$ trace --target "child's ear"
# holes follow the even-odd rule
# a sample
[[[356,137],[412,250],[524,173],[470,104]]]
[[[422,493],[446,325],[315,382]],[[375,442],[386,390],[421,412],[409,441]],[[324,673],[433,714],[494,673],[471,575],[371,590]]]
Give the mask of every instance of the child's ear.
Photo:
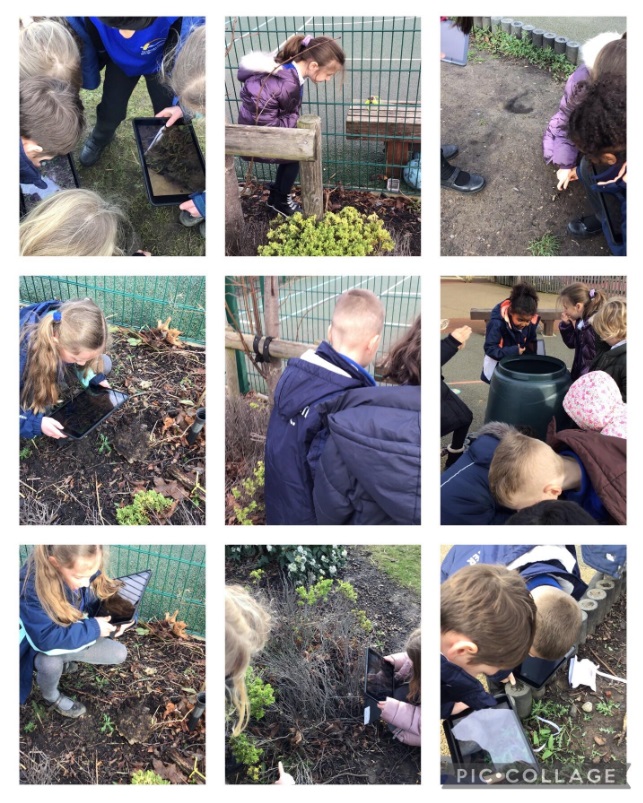
[[[377,350],[381,338],[381,334],[377,334],[372,337],[369,342],[368,347],[370,353],[375,354]]]
[[[38,154],[43,152],[43,148],[34,141],[25,137],[21,137],[23,148],[26,154],[29,158],[33,158]]]
[[[608,165],[615,165],[618,160],[615,154],[610,153],[606,153],[601,156],[602,162]]]
[[[561,483],[555,482],[553,483],[548,483],[543,490],[545,496],[543,497],[547,500],[554,500],[559,498],[563,491]]]
[[[327,334],[327,338],[328,342],[332,345],[332,322],[328,327]]]

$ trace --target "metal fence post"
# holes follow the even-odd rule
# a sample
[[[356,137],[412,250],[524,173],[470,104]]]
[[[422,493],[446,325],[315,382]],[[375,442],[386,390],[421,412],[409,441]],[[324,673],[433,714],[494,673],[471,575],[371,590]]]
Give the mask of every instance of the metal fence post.
[[[244,395],[249,392],[249,387],[247,371],[244,354],[235,351],[235,356],[237,380],[231,379],[231,388],[232,392],[237,391]],[[229,277],[226,277],[225,295],[226,303],[226,320],[230,323],[238,323],[238,305],[233,283]],[[226,359],[226,369],[228,364]]]
[[[297,128],[310,130],[314,131],[314,153],[315,157],[313,161],[300,161],[301,192],[304,217],[314,216],[319,220],[323,214],[322,150],[321,129],[321,117],[314,115],[302,115],[297,122]]]

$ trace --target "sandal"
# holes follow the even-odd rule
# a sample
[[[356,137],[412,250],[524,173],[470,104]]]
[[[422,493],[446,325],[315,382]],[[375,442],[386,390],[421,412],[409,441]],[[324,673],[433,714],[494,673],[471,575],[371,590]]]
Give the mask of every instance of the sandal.
[[[86,713],[86,707],[78,701],[72,700],[72,707],[66,710],[62,709],[59,704],[64,699],[71,699],[60,693],[56,701],[47,703],[49,708],[56,711],[62,716],[75,719],[80,717]]]

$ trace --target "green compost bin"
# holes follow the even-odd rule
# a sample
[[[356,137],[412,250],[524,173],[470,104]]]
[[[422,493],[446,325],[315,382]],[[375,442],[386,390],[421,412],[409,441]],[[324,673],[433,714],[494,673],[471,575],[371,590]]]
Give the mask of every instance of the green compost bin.
[[[496,367],[491,380],[485,418],[485,423],[492,421],[502,421],[516,426],[527,425],[534,429],[539,439],[546,440],[547,427],[554,416],[557,430],[573,426],[562,405],[564,397],[572,381],[571,376],[564,362],[556,357],[537,355],[523,355],[503,358]]]

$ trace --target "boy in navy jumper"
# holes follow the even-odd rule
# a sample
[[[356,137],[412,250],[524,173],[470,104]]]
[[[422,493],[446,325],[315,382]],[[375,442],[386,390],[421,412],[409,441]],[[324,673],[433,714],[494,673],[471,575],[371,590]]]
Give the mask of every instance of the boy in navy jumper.
[[[186,38],[192,28],[204,23],[204,17],[67,17],[66,19],[82,41],[81,64],[84,89],[96,89],[100,83],[100,70],[106,67],[101,101],[96,110],[97,119],[94,129],[81,150],[80,161],[83,166],[89,167],[96,163],[107,146],[112,140],[119,125],[126,118],[128,101],[140,77],[144,75],[155,115],[173,105],[173,91],[157,79],[164,55]]]
[[[445,718],[468,707],[476,710],[496,705],[494,697],[485,690],[476,676],[482,673],[494,674],[504,666],[517,666],[527,657],[534,637],[536,614],[536,605],[519,573],[497,565],[478,564],[463,566],[441,585],[441,717]]]
[[[328,331],[328,342],[324,341],[315,351],[309,350],[299,358],[291,359],[277,385],[266,441],[265,458],[265,503],[267,524],[317,524],[313,496],[313,471],[324,445],[323,438],[315,438],[322,426],[317,404],[350,389],[375,386],[375,381],[365,368],[373,361],[379,345],[384,319],[384,309],[378,298],[371,291],[354,289],[345,292],[338,299]],[[314,438],[316,447],[310,449]]]

